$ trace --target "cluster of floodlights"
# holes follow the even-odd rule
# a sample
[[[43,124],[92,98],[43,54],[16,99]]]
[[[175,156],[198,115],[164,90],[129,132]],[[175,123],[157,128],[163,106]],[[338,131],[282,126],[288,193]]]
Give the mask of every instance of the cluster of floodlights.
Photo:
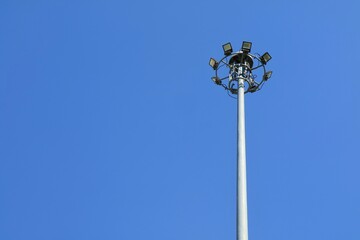
[[[219,61],[215,60],[214,58],[210,58],[209,64],[215,71],[215,76],[211,78],[215,84],[222,86],[227,90],[233,94],[237,94],[239,85],[239,79],[244,79],[244,81],[247,85],[245,93],[249,92],[253,93],[261,89],[263,85],[272,75],[272,71],[266,71],[265,65],[272,59],[271,55],[267,52],[262,55],[250,53],[252,45],[251,42],[244,41],[242,45],[241,50],[237,52],[233,52],[232,46],[230,42],[223,45],[224,57]],[[259,82],[255,81],[256,75],[253,74],[253,71],[259,69],[263,69],[263,73],[262,80]],[[225,76],[221,77],[221,69],[227,69],[228,67],[229,71],[225,71]],[[254,61],[258,61],[255,67],[254,65]],[[227,84],[223,83],[227,81]]]

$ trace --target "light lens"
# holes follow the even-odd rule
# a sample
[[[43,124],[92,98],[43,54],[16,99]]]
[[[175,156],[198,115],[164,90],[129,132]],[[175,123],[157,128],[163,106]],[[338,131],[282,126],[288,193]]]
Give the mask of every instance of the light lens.
[[[216,67],[217,69],[218,63],[214,58],[210,58],[209,64],[215,71]]]

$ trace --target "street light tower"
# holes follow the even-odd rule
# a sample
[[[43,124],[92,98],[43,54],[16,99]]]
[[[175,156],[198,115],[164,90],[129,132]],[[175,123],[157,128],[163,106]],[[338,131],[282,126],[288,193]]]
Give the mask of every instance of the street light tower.
[[[247,93],[253,93],[260,90],[264,84],[272,75],[272,71],[266,71],[265,65],[271,58],[270,54],[267,52],[261,56],[258,54],[250,54],[252,43],[244,41],[240,51],[233,53],[231,43],[227,43],[222,46],[224,51],[224,56],[220,61],[216,61],[214,58],[210,58],[209,64],[215,71],[215,75],[212,79],[214,83],[221,86],[226,90],[230,96],[235,95],[237,96],[238,109],[237,114],[238,123],[237,128],[237,142],[238,144],[237,153],[237,218],[236,222],[237,226],[237,240],[248,240],[248,228],[247,205],[246,163],[245,132],[245,116],[244,95]],[[261,71],[262,68],[262,77],[261,81],[255,81],[256,75],[252,73],[256,71]],[[254,62],[256,62],[256,66],[254,66]]]

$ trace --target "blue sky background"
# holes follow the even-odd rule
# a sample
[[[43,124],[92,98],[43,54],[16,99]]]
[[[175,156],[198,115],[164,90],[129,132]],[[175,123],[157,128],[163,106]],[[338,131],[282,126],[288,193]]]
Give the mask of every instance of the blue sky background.
[[[13,1],[1,0],[0,5],[0,239],[9,240],[89,239],[214,240],[235,239],[236,109],[236,101],[210,81],[213,71],[208,65],[209,57],[222,57],[221,44],[231,41],[235,49],[239,49],[243,40],[252,41],[255,53],[269,51],[273,57],[268,67],[275,72],[262,91],[246,96],[249,226],[249,240],[360,239],[360,156],[359,152],[360,120],[359,72],[360,40],[360,3],[354,0],[248,1],[143,1]]]

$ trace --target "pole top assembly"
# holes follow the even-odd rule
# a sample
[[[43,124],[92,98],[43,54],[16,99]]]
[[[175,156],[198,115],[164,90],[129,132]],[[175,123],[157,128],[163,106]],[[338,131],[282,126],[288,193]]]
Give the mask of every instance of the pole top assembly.
[[[215,58],[210,58],[209,64],[215,71],[215,75],[211,78],[215,84],[222,86],[226,90],[232,94],[237,94],[239,86],[239,78],[243,79],[247,86],[245,88],[245,93],[253,93],[260,90],[264,84],[272,75],[272,71],[267,71],[265,65],[272,59],[271,55],[267,52],[262,55],[256,54],[251,54],[252,42],[243,41],[242,45],[241,50],[234,52],[231,43],[229,42],[223,45],[222,46],[224,53],[224,58],[223,56],[219,62]],[[255,70],[262,70],[262,77],[261,81],[255,81],[257,75],[254,74]]]

